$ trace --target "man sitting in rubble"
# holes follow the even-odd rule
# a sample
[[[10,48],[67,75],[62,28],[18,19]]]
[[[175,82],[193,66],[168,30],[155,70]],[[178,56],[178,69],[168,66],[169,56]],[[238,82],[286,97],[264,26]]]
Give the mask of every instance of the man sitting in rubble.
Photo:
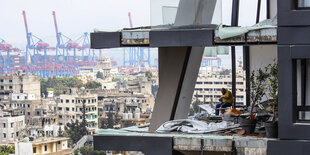
[[[220,109],[232,106],[233,101],[233,97],[232,93],[228,90],[224,88],[221,89],[222,95],[220,99],[218,100],[221,102],[216,105],[215,114],[218,115],[219,115],[219,109]]]

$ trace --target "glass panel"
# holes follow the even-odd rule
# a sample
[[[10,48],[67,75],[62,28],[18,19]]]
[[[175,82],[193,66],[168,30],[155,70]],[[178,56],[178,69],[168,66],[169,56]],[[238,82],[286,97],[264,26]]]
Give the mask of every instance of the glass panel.
[[[310,96],[309,98],[310,92],[310,83],[308,79],[310,78],[310,59],[304,59],[300,60],[296,60],[296,80],[297,78],[296,84],[297,94],[297,98],[296,103],[297,101],[297,122],[304,121],[310,121],[310,111],[308,111],[310,106]]]
[[[310,121],[310,111],[299,111],[298,116],[298,120],[301,121]]]
[[[297,82],[296,80],[297,90],[297,106],[310,106],[310,81],[309,83],[307,79],[309,79],[310,77],[310,60],[297,60],[296,63],[296,74]]]
[[[310,0],[298,0],[298,7],[302,7],[300,8],[305,7],[310,7]]]
[[[195,25],[216,24],[220,24],[222,21],[222,0],[166,0],[151,0],[151,26],[165,25],[166,26],[176,26]],[[158,28],[157,26],[152,28]]]

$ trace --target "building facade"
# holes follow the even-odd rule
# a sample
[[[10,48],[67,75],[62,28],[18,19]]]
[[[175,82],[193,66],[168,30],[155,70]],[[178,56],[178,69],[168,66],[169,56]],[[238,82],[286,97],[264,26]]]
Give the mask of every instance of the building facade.
[[[206,76],[199,76],[197,79],[193,96],[193,100],[199,100],[200,102],[204,102],[205,104],[214,103],[218,103],[220,98],[222,94],[221,92],[221,88],[223,88],[227,89],[231,91],[232,88],[231,75],[226,75],[212,74],[214,75]],[[245,92],[246,85],[245,80],[242,74],[240,75],[237,74],[236,81],[236,97],[235,95],[236,101],[236,105],[245,105],[246,101],[246,90]]]
[[[25,73],[21,73],[20,72],[10,75],[1,75],[0,78],[0,101],[5,100],[9,100],[10,96],[10,94],[14,93],[31,94],[32,94],[31,97],[32,98],[40,99],[40,82],[39,80],[40,76],[38,75],[26,75]],[[17,97],[22,97],[25,99],[27,99],[28,95],[17,95],[16,98],[17,100]]]
[[[72,154],[72,149],[68,147],[68,139],[70,138],[58,137],[56,138],[44,138],[34,139],[33,141],[25,142],[19,142],[15,143],[15,154],[32,155],[68,155]]]
[[[0,142],[2,143],[6,143],[13,142],[17,140],[22,137],[25,131],[25,126],[26,128],[25,121],[25,116],[16,116],[7,114],[2,111],[0,111],[0,133],[1,131],[0,138]]]
[[[83,120],[83,105],[85,105],[85,111],[87,124],[87,128],[90,133],[94,133],[97,128],[98,130],[98,98],[96,94],[77,93],[73,93],[71,94],[63,94],[59,96],[57,105],[57,111],[60,125],[66,125],[66,124],[76,120],[81,121]]]

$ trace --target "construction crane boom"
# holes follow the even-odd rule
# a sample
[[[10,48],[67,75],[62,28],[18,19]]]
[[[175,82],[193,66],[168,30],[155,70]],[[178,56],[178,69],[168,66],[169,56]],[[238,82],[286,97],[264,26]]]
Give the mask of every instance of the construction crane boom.
[[[57,45],[60,45],[60,41],[59,34],[60,36],[58,29],[56,18],[56,14],[55,11],[52,12],[53,16],[55,29],[56,33]]]
[[[129,13],[128,11],[129,22],[130,24],[130,28],[133,28],[132,20],[131,15],[130,11]]]
[[[26,12],[23,10],[22,12],[24,20],[25,29],[26,31],[27,45],[30,45],[30,41],[28,27],[27,23]]]

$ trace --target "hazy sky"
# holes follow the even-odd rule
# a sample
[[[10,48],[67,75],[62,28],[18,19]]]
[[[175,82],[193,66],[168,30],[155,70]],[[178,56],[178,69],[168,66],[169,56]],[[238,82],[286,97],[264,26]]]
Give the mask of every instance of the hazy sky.
[[[95,28],[106,30],[117,30],[125,27],[129,27],[128,12],[131,12],[134,25],[149,25],[150,19],[149,0],[1,0],[0,5],[0,37],[12,44],[21,48],[25,48],[26,42],[26,34],[22,14],[22,10],[26,11],[28,23],[29,31],[54,46],[56,42],[52,11],[56,11],[57,20],[59,31],[68,36],[74,39],[81,35],[84,32],[91,32]]]
[[[91,32],[95,28],[106,30],[117,30],[125,27],[129,27],[128,12],[131,12],[134,26],[143,26],[150,25],[150,0],[1,0],[0,7],[0,38],[4,39],[8,42],[20,48],[25,48],[26,41],[26,37],[23,18],[22,15],[22,10],[26,11],[28,23],[29,31],[54,46],[56,42],[54,25],[52,15],[52,11],[56,11],[58,26],[60,32],[74,39],[81,35],[84,32]],[[257,0],[241,0],[240,13],[240,25],[249,25],[254,24],[255,20],[256,6]],[[223,6],[222,19],[224,24],[230,24],[231,0],[223,0]]]
[[[22,9],[26,11],[29,31],[46,42],[55,47],[56,43],[56,35],[53,20],[52,11],[56,11],[58,27],[59,31],[74,40],[83,34],[83,32],[92,32],[96,28],[101,30],[112,31],[118,30],[125,27],[129,27],[128,12],[131,12],[132,16],[133,26],[146,26],[150,25],[150,0],[0,0],[0,37],[12,45],[21,49],[25,49],[26,45],[26,35],[22,13]],[[255,24],[257,0],[240,0],[240,10],[239,25],[251,25]],[[230,17],[232,0],[222,0],[222,20],[223,24],[230,24]],[[111,56],[121,61],[122,50],[117,50],[113,49],[114,53],[105,53],[106,55]],[[265,17],[265,9],[263,6],[261,16],[263,20]],[[152,52],[153,57],[156,57],[156,53]],[[262,1],[264,7],[265,6],[264,1]],[[229,57],[223,59],[229,59]]]

